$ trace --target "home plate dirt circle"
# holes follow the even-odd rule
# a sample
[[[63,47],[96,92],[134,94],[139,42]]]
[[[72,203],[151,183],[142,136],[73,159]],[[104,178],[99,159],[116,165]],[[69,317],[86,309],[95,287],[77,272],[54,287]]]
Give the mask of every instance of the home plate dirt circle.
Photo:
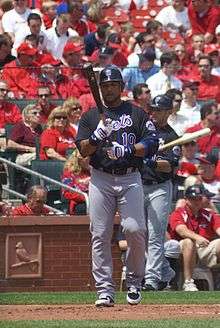
[[[159,319],[180,319],[199,318],[220,319],[220,304],[216,305],[178,305],[174,304],[168,305],[143,305],[139,304],[138,306],[120,305],[116,305],[111,308],[97,308],[93,305],[85,304],[87,305],[10,305],[0,305],[0,320],[76,320],[136,320]]]

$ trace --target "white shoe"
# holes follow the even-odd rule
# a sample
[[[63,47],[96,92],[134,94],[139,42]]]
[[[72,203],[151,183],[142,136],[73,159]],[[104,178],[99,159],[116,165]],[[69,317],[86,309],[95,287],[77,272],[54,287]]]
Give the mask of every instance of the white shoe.
[[[114,300],[109,296],[105,296],[107,297],[98,298],[100,299],[96,300],[95,305],[97,307],[113,307],[114,305]]]
[[[189,292],[193,292],[198,291],[198,289],[195,284],[193,279],[189,279],[191,280],[185,280],[184,284],[183,285],[183,290]]]
[[[140,303],[141,299],[141,294],[139,289],[135,287],[131,287],[128,289],[127,296],[127,302],[131,305],[136,305]]]

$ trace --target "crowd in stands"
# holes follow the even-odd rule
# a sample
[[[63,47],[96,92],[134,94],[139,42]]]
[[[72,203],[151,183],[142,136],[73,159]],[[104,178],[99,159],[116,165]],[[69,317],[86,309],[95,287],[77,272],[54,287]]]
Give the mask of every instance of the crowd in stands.
[[[87,194],[90,177],[88,159],[83,159],[76,149],[75,142],[79,120],[83,113],[96,106],[83,70],[83,65],[88,62],[92,63],[98,78],[100,69],[109,63],[120,67],[125,85],[122,98],[129,100],[149,113],[152,99],[164,93],[172,99],[173,107],[167,122],[179,137],[186,132],[193,132],[207,127],[211,129],[210,134],[183,146],[179,167],[174,178],[174,211],[171,216],[170,227],[172,239],[178,234],[177,240],[187,235],[177,224],[180,208],[197,208],[189,215],[206,214],[204,208],[210,208],[213,213],[220,212],[220,41],[220,2],[216,0],[90,0],[2,0],[0,6],[0,138],[1,155],[8,150],[16,151],[15,163],[30,168],[33,160],[39,159],[43,161],[58,160],[64,163],[63,174],[60,181]],[[30,184],[22,184],[21,175],[17,181],[17,190],[27,194],[27,202],[16,209],[11,209],[1,200],[0,211],[2,215],[46,215],[50,212],[42,206],[46,203],[47,191],[39,186],[29,188]],[[62,188],[60,197],[68,201],[68,214],[86,214],[85,195]],[[188,190],[186,179],[192,175],[194,184],[205,187],[206,193],[199,189],[198,198],[194,203],[182,190]],[[186,243],[181,247],[187,263],[185,267],[185,279],[191,281],[193,264],[189,262],[189,258],[194,258],[195,250],[187,240],[191,253],[184,254]],[[219,234],[219,218],[212,213],[213,225],[211,229]],[[206,199],[202,207],[197,205],[202,196]],[[209,237],[198,240],[202,243],[208,244]],[[21,108],[21,101],[26,101],[26,108]]]

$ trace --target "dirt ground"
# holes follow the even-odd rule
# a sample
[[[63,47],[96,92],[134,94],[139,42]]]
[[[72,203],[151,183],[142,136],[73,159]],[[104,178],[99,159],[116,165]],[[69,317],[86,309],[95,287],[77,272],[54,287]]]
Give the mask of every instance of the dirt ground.
[[[180,319],[199,318],[220,319],[220,305],[144,305],[138,304],[138,306],[122,305],[116,305],[112,308],[97,308],[93,305],[14,305],[4,305],[0,306],[0,320],[63,320],[61,319],[70,320],[124,320],[128,319],[133,320],[162,319],[167,318],[171,319],[176,318]]]

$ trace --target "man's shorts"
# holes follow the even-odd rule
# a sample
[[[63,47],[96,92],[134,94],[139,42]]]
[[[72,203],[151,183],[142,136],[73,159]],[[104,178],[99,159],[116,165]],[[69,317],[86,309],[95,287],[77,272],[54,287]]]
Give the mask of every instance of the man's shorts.
[[[219,238],[212,241],[211,241],[207,247],[198,247],[196,248],[197,250],[198,259],[201,264],[211,268],[217,265],[217,264],[219,265],[218,259],[216,253],[217,247],[219,248],[220,243],[220,239]],[[182,248],[183,239],[182,241],[181,239],[180,244],[181,250]]]

